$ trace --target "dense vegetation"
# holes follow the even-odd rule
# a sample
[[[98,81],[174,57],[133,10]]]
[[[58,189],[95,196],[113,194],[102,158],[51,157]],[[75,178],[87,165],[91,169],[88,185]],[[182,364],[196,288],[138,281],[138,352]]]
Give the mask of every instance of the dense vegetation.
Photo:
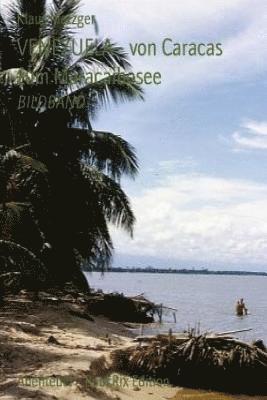
[[[128,199],[119,184],[123,173],[134,178],[138,169],[136,154],[132,146],[119,136],[108,132],[93,131],[91,122],[101,107],[110,101],[119,101],[143,99],[142,89],[127,75],[131,67],[124,49],[110,41],[96,39],[78,56],[74,56],[68,42],[75,37],[70,22],[78,12],[80,0],[54,0],[50,2],[43,0],[16,0],[11,3],[0,17],[0,122],[1,130],[0,157],[0,273],[15,271],[22,272],[30,266],[47,272],[46,285],[60,285],[70,281],[85,290],[88,286],[80,270],[83,265],[105,269],[109,264],[112,254],[112,242],[108,226],[110,222],[132,234],[135,219]],[[67,81],[59,83],[55,78],[55,71],[75,73],[82,77],[96,69],[100,71],[109,71],[109,75],[93,83],[86,83],[83,78],[73,84]],[[68,106],[50,108],[44,103],[26,108],[19,107],[21,96],[57,98],[59,102],[69,98]],[[83,107],[72,107],[71,102],[81,95],[85,102]],[[26,16],[36,16],[36,24],[28,24]],[[49,80],[40,84],[40,74],[44,74]],[[112,79],[111,71],[115,77],[123,73],[123,79]],[[27,46],[30,39],[32,46]]]

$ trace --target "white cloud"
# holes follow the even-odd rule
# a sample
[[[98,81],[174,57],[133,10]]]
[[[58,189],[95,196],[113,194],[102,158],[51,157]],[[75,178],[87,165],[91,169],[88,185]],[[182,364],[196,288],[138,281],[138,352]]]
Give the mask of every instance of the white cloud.
[[[267,137],[255,136],[245,136],[244,134],[237,132],[236,131],[233,135],[233,139],[236,145],[238,145],[238,149],[239,148],[262,150],[266,150],[267,148]]]
[[[136,256],[166,258],[181,261],[195,261],[198,265],[202,262],[213,263],[227,263],[243,265],[254,264],[263,265],[267,263],[267,185],[259,184],[250,181],[230,180],[202,175],[192,174],[188,175],[176,174],[159,183],[157,187],[146,190],[139,195],[133,198],[133,204],[137,219],[137,223],[134,240],[132,241],[119,232],[114,233],[117,254],[124,254]]]
[[[211,0],[207,1],[191,0],[184,1],[168,0],[168,7],[165,0],[110,0],[105,2],[101,0],[96,0],[92,2],[84,2],[80,14],[95,14],[98,19],[101,35],[106,35],[125,46],[129,50],[129,42],[155,42],[159,45],[165,37],[170,37],[175,42],[195,41],[222,42],[224,49],[224,56],[215,58],[202,57],[167,57],[160,54],[156,57],[133,57],[132,62],[136,71],[162,71],[163,84],[156,88],[159,95],[164,91],[170,89],[173,93],[173,84],[177,85],[175,96],[182,95],[186,92],[213,84],[237,81],[247,80],[251,77],[260,76],[267,71],[267,54],[266,50],[267,24],[267,2],[260,0]],[[90,37],[93,30],[89,28],[79,32]],[[12,0],[1,0],[4,5]]]
[[[221,37],[219,41],[223,43],[224,54],[220,57],[214,58],[202,58],[178,61],[175,66],[171,62],[168,66],[165,59],[165,63],[162,67],[165,72],[163,76],[168,77],[167,82],[171,88],[173,84],[179,85],[179,89],[178,94],[216,84],[237,82],[250,81],[251,77],[261,77],[267,70],[267,54],[266,50],[267,42],[267,31],[266,29],[267,23],[266,5],[264,10],[244,28],[228,37]]]
[[[260,135],[267,135],[267,121],[260,122],[256,121],[250,121],[244,124],[243,123],[243,127],[251,131],[252,133]]]
[[[233,133],[232,138],[234,142],[235,146],[235,150],[247,149],[262,150],[267,150],[267,122],[265,121],[257,122],[259,121],[249,121],[241,125],[241,130]]]
[[[99,16],[99,21],[103,33],[107,34],[127,47],[130,42],[156,42],[159,48],[162,41],[165,37],[170,37],[175,42],[202,41],[211,41],[223,43],[224,53],[222,57],[167,57],[162,55],[159,50],[157,57],[135,57],[131,60],[136,70],[162,71],[163,84],[157,88],[158,94],[168,89],[173,92],[173,85],[177,85],[176,97],[192,90],[198,89],[213,84],[237,81],[248,81],[250,77],[261,76],[267,69],[266,39],[267,35],[267,4],[261,0],[248,1],[244,0],[211,0],[207,1],[189,0],[182,2],[175,0],[168,1],[168,8],[163,0],[144,0],[110,0],[107,4],[100,0],[96,0],[92,5],[84,7],[87,11],[92,10]]]
[[[127,39],[137,39],[142,40],[141,34],[146,40],[148,35],[152,39],[157,40],[160,35],[165,36],[176,34],[180,36],[207,32],[208,28],[212,26],[216,28],[226,22],[226,18],[230,19],[234,16],[238,17],[250,17],[258,13],[258,7],[262,8],[261,6],[262,2],[258,0],[254,0],[253,6],[250,0],[211,0],[207,1],[191,0],[177,2],[177,0],[168,0],[168,7],[163,0],[111,0],[105,3],[101,0],[95,0],[92,4],[86,5],[84,9],[88,11],[94,11],[98,17],[102,31],[108,32],[115,37],[125,35]]]

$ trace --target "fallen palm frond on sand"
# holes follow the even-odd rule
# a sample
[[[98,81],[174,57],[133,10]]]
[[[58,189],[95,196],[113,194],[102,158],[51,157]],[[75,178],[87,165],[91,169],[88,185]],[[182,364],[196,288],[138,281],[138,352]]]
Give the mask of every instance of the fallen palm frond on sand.
[[[249,344],[229,337],[207,336],[203,335],[185,338],[176,338],[162,335],[157,337],[150,343],[142,346],[140,345],[123,350],[119,350],[113,353],[112,358],[113,364],[115,369],[126,372],[132,375],[142,375],[154,378],[167,378],[171,384],[194,387],[205,388],[244,393],[263,394],[267,394],[267,352],[254,345]]]

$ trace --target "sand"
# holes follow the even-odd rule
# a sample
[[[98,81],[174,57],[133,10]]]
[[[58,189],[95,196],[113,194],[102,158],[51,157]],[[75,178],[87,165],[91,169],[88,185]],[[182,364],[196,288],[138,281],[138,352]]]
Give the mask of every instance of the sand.
[[[79,400],[83,399],[122,400],[134,399],[138,400],[159,399],[193,400],[204,399],[211,400],[250,399],[245,396],[230,396],[207,392],[195,391],[172,387],[163,382],[152,382],[116,374],[109,375],[109,381],[102,372],[109,363],[109,355],[115,349],[131,345],[134,336],[123,324],[115,323],[101,317],[93,317],[93,322],[73,314],[79,307],[73,303],[52,301],[44,303],[12,296],[4,308],[0,307],[0,400],[24,400],[28,399],[47,400]],[[260,399],[259,396],[252,399]]]
[[[0,399],[10,400],[17,399],[21,400],[28,399],[48,400],[57,399],[63,400],[98,399],[106,400],[111,399],[162,399],[173,398],[177,389],[165,386],[145,387],[139,387],[143,382],[126,382],[129,378],[115,375],[111,377],[109,382],[95,378],[90,370],[93,361],[95,370],[98,362],[102,368],[104,357],[108,360],[110,352],[115,349],[131,344],[132,336],[129,330],[121,324],[112,322],[104,318],[94,317],[94,321],[89,321],[71,314],[77,307],[70,303],[45,304],[17,298],[12,298],[6,307],[0,309],[0,372]]]

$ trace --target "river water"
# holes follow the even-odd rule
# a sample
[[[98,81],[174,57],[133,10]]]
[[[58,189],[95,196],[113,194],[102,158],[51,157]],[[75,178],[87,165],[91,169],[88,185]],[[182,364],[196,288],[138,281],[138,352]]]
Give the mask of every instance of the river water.
[[[172,313],[164,317],[165,325],[154,324],[153,328],[146,326],[146,332],[155,331],[153,332],[167,331],[171,328],[175,331],[183,331],[189,327],[193,328],[199,324],[201,331],[213,331],[220,332],[252,328],[252,331],[236,335],[242,339],[248,340],[263,339],[267,345],[267,277],[253,276],[228,276],[206,275],[160,274],[136,273],[118,273],[108,272],[103,276],[99,273],[94,272],[87,275],[90,286],[97,289],[101,289],[105,292],[117,292],[129,295],[137,295],[143,293],[149,299],[157,303],[177,309],[177,321],[175,325]],[[243,296],[250,314],[242,318],[235,316],[235,302]]]

